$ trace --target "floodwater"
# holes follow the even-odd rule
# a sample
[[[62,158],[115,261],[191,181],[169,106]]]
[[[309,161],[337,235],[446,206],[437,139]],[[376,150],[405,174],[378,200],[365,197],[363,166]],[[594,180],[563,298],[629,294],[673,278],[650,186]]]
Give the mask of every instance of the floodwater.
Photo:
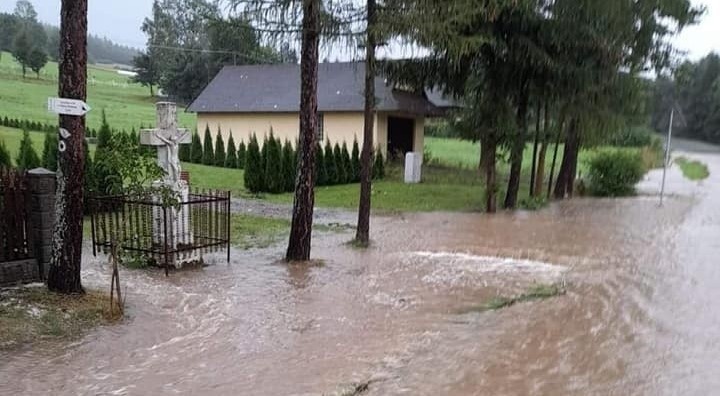
[[[315,239],[314,254],[324,264],[308,267],[277,263],[283,247],[254,251],[235,251],[230,265],[218,257],[211,267],[163,276],[160,271],[122,271],[121,278],[126,290],[129,317],[120,325],[99,328],[73,344],[0,355],[0,394],[107,395],[302,395],[347,394],[357,384],[367,385],[363,395],[400,395],[713,394],[720,386],[720,173],[720,157],[704,154],[695,156],[711,166],[711,178],[700,184],[685,181],[676,169],[669,174],[669,191],[675,194],[659,207],[655,196],[661,173],[653,172],[640,188],[646,195],[631,199],[609,200],[582,199],[556,204],[540,212],[495,215],[431,213],[373,219],[375,245],[365,252],[342,245],[351,234],[325,234]],[[498,311],[478,312],[472,310],[494,296],[519,294],[535,283],[564,283],[568,294],[550,299],[519,304]],[[109,282],[108,269],[98,260],[89,260],[84,270],[85,286],[105,287]]]

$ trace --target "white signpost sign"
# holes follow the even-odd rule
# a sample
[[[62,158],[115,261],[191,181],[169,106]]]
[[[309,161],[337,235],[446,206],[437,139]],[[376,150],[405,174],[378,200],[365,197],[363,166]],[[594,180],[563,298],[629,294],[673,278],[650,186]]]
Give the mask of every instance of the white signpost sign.
[[[51,112],[63,115],[82,116],[91,110],[90,106],[82,100],[61,98],[48,98],[48,111]]]

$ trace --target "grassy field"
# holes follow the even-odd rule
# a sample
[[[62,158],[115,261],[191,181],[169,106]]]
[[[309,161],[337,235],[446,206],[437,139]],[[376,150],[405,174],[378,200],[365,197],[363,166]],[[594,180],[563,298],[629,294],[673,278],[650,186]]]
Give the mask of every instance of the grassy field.
[[[709,177],[710,173],[708,167],[700,161],[690,160],[684,157],[680,157],[674,160],[678,165],[686,178],[690,180],[697,181],[703,180]]]
[[[87,102],[93,110],[87,115],[87,126],[98,129],[101,122],[101,109],[105,109],[109,123],[112,128],[129,130],[133,127],[137,128],[142,124],[146,126],[155,124],[155,115],[154,98],[149,96],[149,89],[138,84],[131,83],[128,77],[119,74],[113,70],[90,65],[88,69],[88,95]],[[39,80],[33,73],[28,73],[26,79],[22,77],[20,66],[9,53],[2,53],[0,60],[0,117],[18,118],[47,123],[57,123],[57,115],[47,112],[47,98],[57,96],[58,88],[57,78],[58,64],[50,61],[41,71]],[[195,114],[180,112],[179,123],[184,127],[195,128]]]
[[[10,154],[13,162],[14,163],[19,151],[20,143],[22,139],[22,130],[0,126],[0,141],[3,141]],[[42,156],[43,146],[45,134],[41,132],[29,132],[32,144],[36,151],[38,156]],[[94,153],[95,147],[94,143],[88,147],[92,156]]]

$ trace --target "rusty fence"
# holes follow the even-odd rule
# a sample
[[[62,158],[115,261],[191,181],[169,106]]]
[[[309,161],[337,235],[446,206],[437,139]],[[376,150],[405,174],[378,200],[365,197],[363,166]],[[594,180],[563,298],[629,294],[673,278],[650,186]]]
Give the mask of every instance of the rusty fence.
[[[203,254],[226,250],[228,262],[230,255],[231,200],[229,191],[195,190],[175,206],[165,206],[152,196],[138,198],[121,195],[90,198],[91,212],[91,229],[94,255],[99,251],[107,253],[114,243],[124,251],[141,255],[156,265],[164,267],[167,275],[168,268],[202,259]]]
[[[33,257],[33,253],[29,220],[29,208],[30,196],[25,172],[11,169],[0,168],[0,262],[6,262],[29,259]]]

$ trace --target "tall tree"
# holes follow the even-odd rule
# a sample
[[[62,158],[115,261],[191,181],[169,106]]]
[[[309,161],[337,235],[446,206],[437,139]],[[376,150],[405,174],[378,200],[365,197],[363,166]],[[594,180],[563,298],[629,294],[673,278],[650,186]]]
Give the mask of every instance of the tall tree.
[[[135,68],[136,75],[132,79],[133,81],[149,88],[150,92],[150,96],[154,96],[154,87],[158,85],[160,80],[160,73],[159,66],[155,57],[151,55],[152,49],[150,51],[138,54],[133,60],[133,64]]]
[[[83,223],[83,186],[85,166],[85,153],[83,149],[83,142],[85,138],[85,116],[60,115],[59,126],[69,132],[69,137],[64,139],[66,149],[59,153],[55,212],[56,216],[53,237],[53,250],[47,282],[49,290],[64,293],[83,293],[80,275],[81,270]],[[87,53],[86,49],[87,31],[87,0],[61,0],[61,32],[59,70],[59,97],[86,101],[86,87]]]
[[[315,165],[318,121],[317,108],[317,93],[320,33],[321,27],[320,19],[321,5],[320,0],[303,0],[302,11],[301,87],[300,108],[300,130],[298,150],[298,175],[296,179],[295,193],[289,242],[286,254],[286,261],[305,261],[310,260],[314,203]]]

